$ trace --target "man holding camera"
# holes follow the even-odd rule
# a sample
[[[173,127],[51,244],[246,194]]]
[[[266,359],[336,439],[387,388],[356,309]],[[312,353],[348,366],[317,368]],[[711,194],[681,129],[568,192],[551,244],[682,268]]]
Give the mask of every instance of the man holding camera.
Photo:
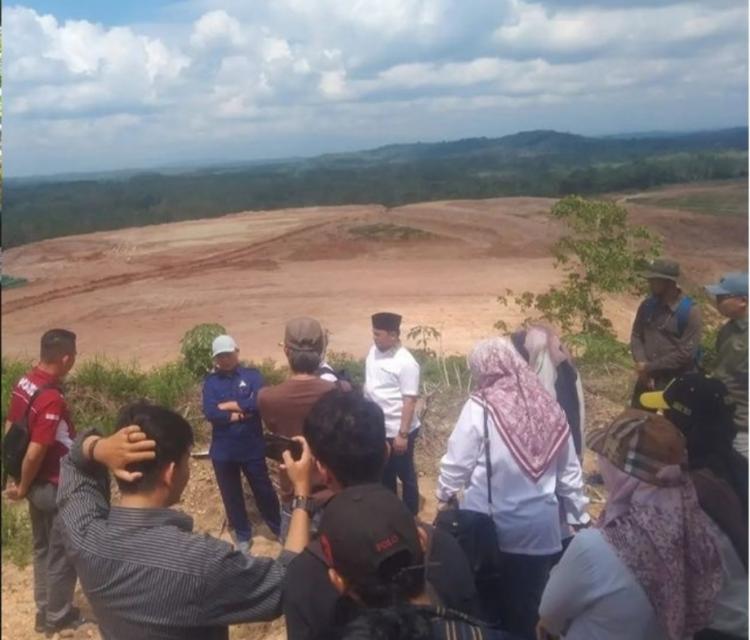
[[[321,379],[318,374],[326,343],[325,331],[317,320],[307,317],[300,317],[289,321],[286,326],[283,347],[291,373],[288,379],[277,385],[263,388],[258,395],[258,405],[265,426],[270,433],[289,438],[302,435],[304,422],[311,409],[319,398],[336,387],[336,383]],[[285,540],[295,498],[292,486],[282,473],[279,478],[282,516],[281,539]],[[312,483],[315,505],[319,504],[328,494],[322,493],[326,485],[320,474],[314,473]],[[317,521],[313,513],[313,529]]]

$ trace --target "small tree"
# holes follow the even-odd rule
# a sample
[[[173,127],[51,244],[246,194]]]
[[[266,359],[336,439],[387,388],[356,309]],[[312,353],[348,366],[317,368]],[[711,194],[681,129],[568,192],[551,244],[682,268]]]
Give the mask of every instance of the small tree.
[[[422,325],[418,325],[409,330],[407,334],[407,339],[416,341],[419,352],[426,357],[435,357],[436,353],[430,346],[433,341],[441,340],[441,332],[432,326]]]
[[[200,324],[187,331],[181,341],[181,352],[185,366],[197,379],[204,376],[213,369],[213,362],[211,348],[213,340],[218,336],[226,333],[226,328],[218,324]]]
[[[516,294],[510,289],[498,300],[507,306],[509,296],[513,296],[515,302],[525,313],[533,309],[543,319],[559,324],[565,333],[577,332],[613,336],[611,321],[604,315],[603,304],[604,293],[639,292],[643,284],[638,275],[649,259],[657,256],[661,248],[661,240],[644,226],[635,226],[628,223],[626,209],[613,202],[587,200],[572,195],[561,200],[551,209],[551,215],[565,224],[567,232],[554,246],[555,267],[563,270],[565,276],[560,286],[552,286],[542,294],[527,292]],[[506,325],[501,320],[495,327],[502,330]]]

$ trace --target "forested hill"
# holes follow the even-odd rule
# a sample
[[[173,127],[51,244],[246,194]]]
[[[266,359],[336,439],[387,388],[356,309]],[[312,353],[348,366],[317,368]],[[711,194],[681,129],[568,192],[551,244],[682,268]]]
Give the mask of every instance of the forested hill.
[[[477,138],[446,142],[391,145],[361,152],[328,154],[308,159],[245,163],[182,171],[124,172],[62,178],[5,180],[2,245],[7,247],[64,235],[216,216],[240,210],[284,208],[297,206],[375,203],[392,206],[418,201],[524,195],[553,196],[575,193],[586,195],[626,189],[642,189],[666,183],[733,178],[747,175],[747,127],[674,135],[615,136],[595,138],[544,130],[524,132],[499,138]]]

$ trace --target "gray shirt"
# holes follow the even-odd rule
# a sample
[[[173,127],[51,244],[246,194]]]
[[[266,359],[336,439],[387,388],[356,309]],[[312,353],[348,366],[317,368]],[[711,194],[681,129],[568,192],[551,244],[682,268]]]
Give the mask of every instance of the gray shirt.
[[[701,314],[697,305],[693,304],[689,312],[686,325],[681,332],[678,324],[677,309],[684,296],[682,295],[671,305],[658,301],[653,310],[649,310],[649,305],[645,302],[640,305],[633,326],[631,336],[631,352],[635,361],[646,363],[648,373],[658,374],[663,372],[674,373],[685,373],[693,371],[696,366],[695,356],[700,343],[702,326]]]
[[[84,591],[97,617],[103,638],[107,640],[184,639],[198,640],[228,638],[227,624],[271,620],[281,615],[281,588],[286,565],[294,556],[284,551],[279,561],[270,558],[250,557],[233,549],[230,544],[207,535],[194,534],[192,517],[173,509],[141,509],[110,506],[108,473],[102,466],[84,459],[81,448],[84,439],[93,433],[90,429],[77,438],[69,455],[62,459],[58,501],[59,513],[65,529],[66,545]]]

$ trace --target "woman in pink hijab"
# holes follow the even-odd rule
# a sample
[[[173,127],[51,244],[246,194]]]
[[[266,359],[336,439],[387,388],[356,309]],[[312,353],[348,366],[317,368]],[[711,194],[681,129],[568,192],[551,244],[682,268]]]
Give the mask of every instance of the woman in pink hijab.
[[[490,514],[495,523],[503,562],[503,583],[498,586],[497,605],[502,628],[525,638],[533,639],[539,601],[553,560],[561,548],[559,509],[560,503],[571,525],[584,525],[589,521],[583,489],[581,469],[563,410],[547,391],[508,338],[495,338],[477,343],[469,358],[475,390],[465,404],[448,443],[448,449],[441,462],[437,496],[442,505],[447,505],[462,493],[461,508]],[[488,470],[485,453],[489,445],[491,504],[488,493]],[[484,425],[488,428],[488,444],[484,437]]]
[[[712,623],[717,598],[723,583],[721,556],[717,542],[717,529],[699,506],[693,485],[681,468],[686,456],[684,438],[677,428],[661,416],[632,409],[624,412],[607,427],[589,436],[589,447],[598,454],[600,471],[609,494],[607,505],[597,526],[575,536],[559,564],[552,571],[540,605],[538,637],[561,636],[569,640],[686,640]]]

